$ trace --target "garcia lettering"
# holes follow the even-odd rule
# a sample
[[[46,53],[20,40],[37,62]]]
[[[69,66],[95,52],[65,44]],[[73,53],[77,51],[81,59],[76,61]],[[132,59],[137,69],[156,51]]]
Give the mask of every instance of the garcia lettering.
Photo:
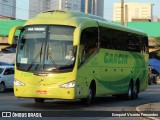
[[[115,54],[109,53],[105,53],[104,59],[104,63],[109,64],[109,63],[116,64],[127,64],[128,62],[128,55],[122,54]]]

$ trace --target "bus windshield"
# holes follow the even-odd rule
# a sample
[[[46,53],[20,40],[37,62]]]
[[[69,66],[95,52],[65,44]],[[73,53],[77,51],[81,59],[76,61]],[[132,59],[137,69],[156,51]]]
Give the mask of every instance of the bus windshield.
[[[27,26],[22,29],[21,32],[18,43],[17,58],[16,62],[17,68],[17,69],[27,71],[55,72],[55,71],[59,72],[66,71],[70,71],[73,69],[75,61],[76,53],[76,48],[73,44],[73,37],[74,27],[62,26],[42,26],[39,25],[35,26]]]

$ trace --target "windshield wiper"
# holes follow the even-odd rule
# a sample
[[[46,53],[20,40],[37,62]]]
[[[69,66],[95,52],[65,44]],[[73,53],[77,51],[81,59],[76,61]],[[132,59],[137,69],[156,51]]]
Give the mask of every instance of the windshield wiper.
[[[49,57],[52,63],[55,67],[58,72],[61,72],[58,65],[56,64],[52,56],[51,57],[51,53],[49,51],[49,45],[48,43],[47,52],[47,60]]]
[[[42,41],[41,50],[40,51],[32,61],[31,63],[26,70],[27,71],[31,69],[34,64],[33,64],[40,54],[40,61],[41,63],[41,59],[43,47],[43,43]]]

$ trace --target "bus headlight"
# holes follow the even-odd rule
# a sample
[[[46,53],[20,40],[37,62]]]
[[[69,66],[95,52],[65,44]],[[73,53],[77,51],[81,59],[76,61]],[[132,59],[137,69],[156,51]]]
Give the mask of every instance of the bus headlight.
[[[60,88],[74,88],[75,86],[75,80],[68,82],[64,84],[60,85]]]
[[[24,86],[25,84],[15,79],[14,80],[14,85],[19,86]]]

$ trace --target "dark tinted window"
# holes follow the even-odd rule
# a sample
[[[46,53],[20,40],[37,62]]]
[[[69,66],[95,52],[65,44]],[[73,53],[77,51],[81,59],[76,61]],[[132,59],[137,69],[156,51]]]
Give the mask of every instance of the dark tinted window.
[[[14,74],[14,70],[11,68],[7,68],[4,73],[4,75],[9,75]]]
[[[83,30],[81,35],[80,46],[80,52],[79,56],[80,55],[79,57],[81,62],[84,61],[90,57],[98,48],[98,28],[94,27],[90,27],[92,28],[88,28]]]
[[[142,35],[138,35],[131,33],[122,31],[109,28],[107,28],[100,26],[100,39],[101,45],[100,47],[102,48],[118,50],[128,51],[139,52],[146,53],[148,50],[148,42],[147,37],[141,36]]]

